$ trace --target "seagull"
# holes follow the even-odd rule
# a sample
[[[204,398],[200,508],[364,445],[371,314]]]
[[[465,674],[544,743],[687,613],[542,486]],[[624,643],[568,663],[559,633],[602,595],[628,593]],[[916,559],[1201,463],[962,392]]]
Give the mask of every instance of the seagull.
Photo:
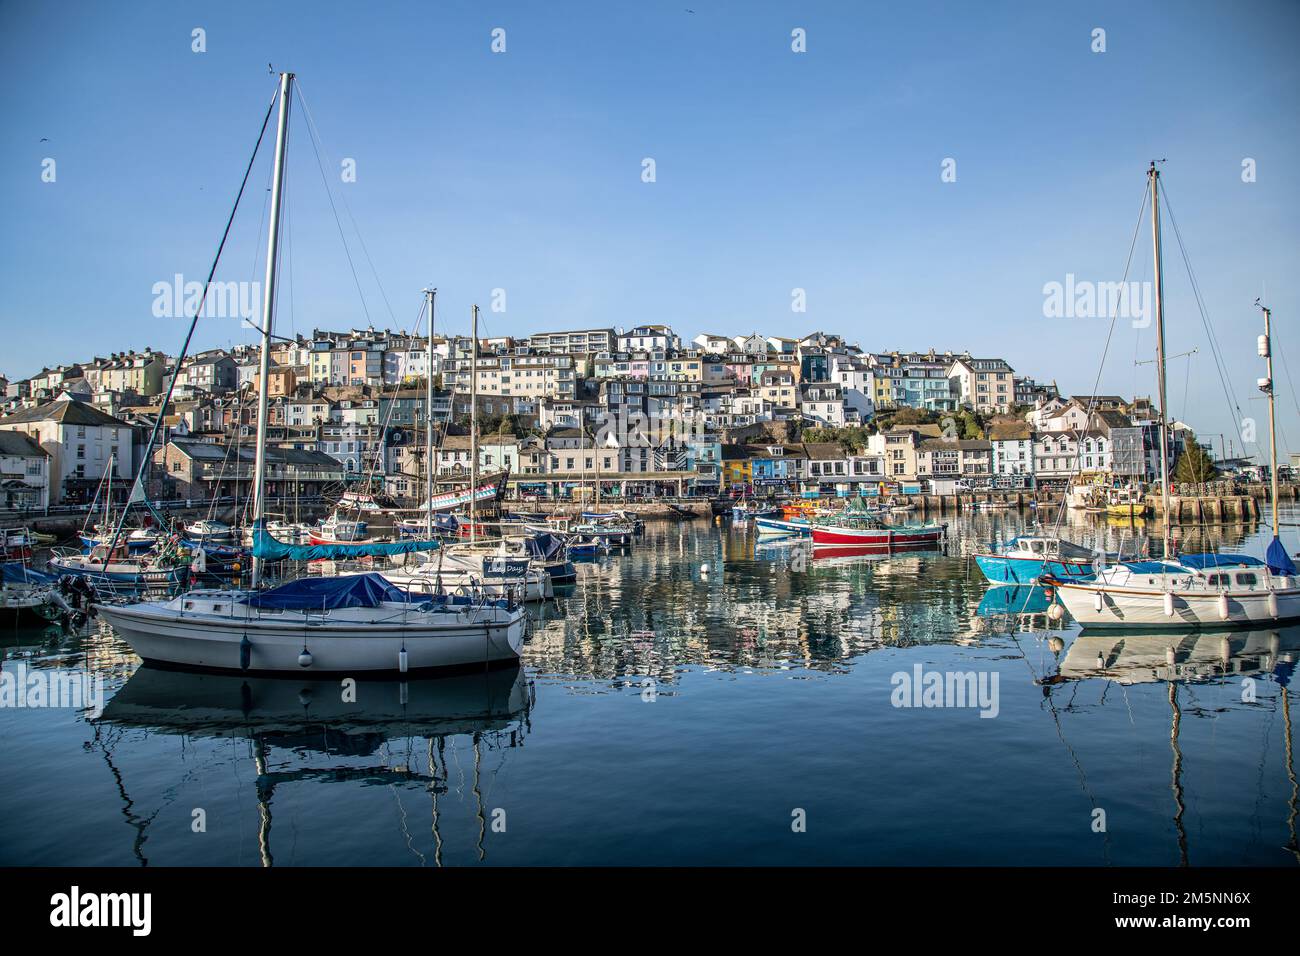
[[[43,136],[40,140],[40,142],[45,142],[49,141],[48,138],[44,137]]]

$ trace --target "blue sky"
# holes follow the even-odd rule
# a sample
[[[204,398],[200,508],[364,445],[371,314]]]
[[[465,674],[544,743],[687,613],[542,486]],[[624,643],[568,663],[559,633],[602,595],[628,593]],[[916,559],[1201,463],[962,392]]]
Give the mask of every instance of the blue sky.
[[[290,277],[284,276],[278,332],[366,325],[411,327],[424,284],[439,286],[439,327],[464,332],[471,302],[487,307],[494,287],[507,290],[505,313],[484,312],[486,334],[666,321],[682,332],[796,334],[818,329],[839,330],[869,349],[938,347],[1006,357],[1018,371],[1081,393],[1094,386],[1107,320],[1044,318],[1044,283],[1120,279],[1151,158],[1168,158],[1162,173],[1242,410],[1258,417],[1255,296],[1273,305],[1279,346],[1300,378],[1297,199],[1300,6],[1294,3],[752,3],[691,0],[657,3],[9,3],[0,4],[0,187],[1,372],[13,376],[127,347],[179,348],[185,323],[152,317],[154,282],[204,277],[275,81],[266,65],[295,70],[324,144],[326,172],[359,227],[378,282],[340,205],[363,292],[358,294],[299,111],[290,148]],[[1170,409],[1206,436],[1234,431],[1230,413],[1171,230],[1165,238],[1169,352],[1201,351],[1170,363]],[[1120,322],[1100,386],[1105,392],[1152,393],[1154,333]],[[219,277],[257,280],[267,165],[259,162]],[[1300,417],[1285,369],[1277,368],[1279,408],[1289,447],[1300,451]],[[199,347],[252,340],[234,319],[204,319]],[[1150,279],[1149,235],[1143,226],[1130,279]],[[342,158],[356,159],[356,183],[338,181]],[[791,312],[791,289],[806,289],[807,313]],[[791,52],[793,28],[807,30],[807,53]],[[942,160],[956,159],[957,181],[940,182]],[[493,28],[506,30],[506,53],[491,53]],[[1093,28],[1106,29],[1106,53],[1091,52]],[[207,52],[191,52],[193,28],[206,30]],[[657,182],[640,181],[644,157],[655,159]],[[1255,159],[1258,180],[1242,183],[1241,161]],[[41,182],[44,158],[56,159],[56,182]]]

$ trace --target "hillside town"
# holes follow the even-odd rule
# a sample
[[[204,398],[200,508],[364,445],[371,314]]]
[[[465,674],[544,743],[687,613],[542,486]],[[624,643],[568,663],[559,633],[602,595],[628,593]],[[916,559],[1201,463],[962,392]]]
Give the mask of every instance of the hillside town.
[[[379,481],[393,498],[413,500],[424,487],[426,430],[432,422],[435,476],[466,477],[470,470],[470,394],[476,394],[481,471],[509,470],[511,495],[531,500],[573,497],[575,488],[598,480],[606,494],[632,498],[651,495],[951,493],[958,490],[1060,488],[1082,472],[1118,482],[1151,481],[1159,471],[1157,412],[1150,399],[1060,394],[1056,386],[1018,373],[1003,359],[949,351],[868,351],[837,334],[817,332],[798,338],[703,333],[686,342],[670,326],[656,324],[480,339],[476,356],[469,337],[422,337],[384,330],[319,331],[274,345],[268,382],[270,494],[313,498],[355,479]],[[124,496],[169,384],[175,382],[147,485],[154,500],[237,497],[251,475],[259,373],[257,349],[242,346],[196,353],[181,363],[151,347],[50,367],[26,379],[1,379],[4,417],[0,418],[1,506],[18,510],[90,501],[109,470]],[[1170,439],[1175,463],[1192,432],[1174,422]]]

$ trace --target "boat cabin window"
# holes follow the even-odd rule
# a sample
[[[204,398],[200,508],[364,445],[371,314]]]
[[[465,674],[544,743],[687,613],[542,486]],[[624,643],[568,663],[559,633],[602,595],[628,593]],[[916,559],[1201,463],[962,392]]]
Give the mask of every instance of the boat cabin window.
[[[1030,549],[1033,553],[1038,554],[1044,553],[1044,542],[1040,540],[1035,540],[1030,542]]]
[[[1236,583],[1240,586],[1254,588],[1257,583],[1257,576],[1253,573],[1240,573],[1236,575]]]
[[[1220,587],[1229,585],[1229,576],[1225,574],[1210,574],[1207,579],[1208,585],[1212,587]]]

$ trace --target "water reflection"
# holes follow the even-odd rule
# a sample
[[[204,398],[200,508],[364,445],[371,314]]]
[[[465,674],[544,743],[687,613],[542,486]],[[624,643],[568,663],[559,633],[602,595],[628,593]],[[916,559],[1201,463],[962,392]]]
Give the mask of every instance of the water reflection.
[[[93,746],[100,751],[117,787],[124,816],[136,832],[132,851],[143,866],[149,863],[144,851],[148,828],[156,815],[138,807],[127,779],[115,760],[115,752],[134,730],[176,736],[191,744],[204,738],[236,738],[248,741],[255,767],[259,857],[263,866],[273,865],[272,808],[277,789],[296,783],[329,784],[345,783],[422,790],[428,794],[434,865],[442,865],[443,837],[438,800],[449,791],[448,739],[461,735],[469,736],[473,755],[471,791],[479,828],[476,847],[480,861],[484,858],[487,820],[480,781],[484,752],[519,747],[531,726],[532,691],[520,667],[420,680],[362,680],[349,687],[347,681],[199,674],[142,666],[113,697],[95,725]]]
[[[1290,689],[1300,651],[1300,625],[1278,629],[1203,631],[1191,633],[1130,633],[1077,635],[1054,671],[1047,672],[1040,682],[1064,744],[1061,716],[1090,706],[1099,708],[1110,698],[1109,688],[1164,683],[1168,706],[1170,760],[1169,783],[1173,808],[1171,820],[1176,834],[1180,866],[1189,865],[1189,840],[1185,821],[1187,802],[1182,736],[1184,716],[1217,718],[1229,702],[1219,697],[1218,706],[1207,708],[1191,695],[1191,709],[1187,711],[1187,685],[1217,684],[1240,689],[1240,706],[1281,712],[1284,727],[1282,757],[1290,788],[1285,825],[1290,838],[1283,848],[1300,863],[1300,845],[1297,840],[1297,818],[1300,813],[1300,792],[1295,765]],[[1081,704],[1072,690],[1059,710],[1055,699],[1069,685],[1098,681],[1103,689],[1095,704]],[[1266,742],[1259,755],[1261,797],[1263,790],[1263,769],[1268,755]],[[1086,778],[1081,765],[1077,766],[1087,792]],[[1053,650],[1059,653],[1061,642],[1057,637]]]

